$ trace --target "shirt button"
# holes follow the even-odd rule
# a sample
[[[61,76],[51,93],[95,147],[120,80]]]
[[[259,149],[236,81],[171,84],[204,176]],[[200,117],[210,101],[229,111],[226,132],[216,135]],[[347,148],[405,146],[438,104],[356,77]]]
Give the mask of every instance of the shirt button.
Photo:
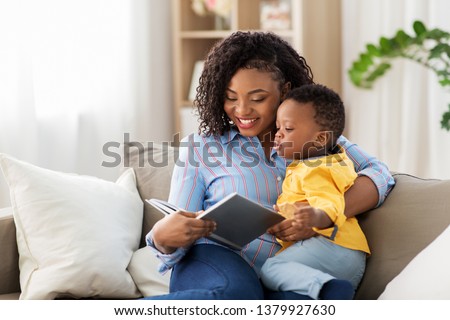
[[[281,181],[282,179],[279,175],[277,178],[277,181]]]

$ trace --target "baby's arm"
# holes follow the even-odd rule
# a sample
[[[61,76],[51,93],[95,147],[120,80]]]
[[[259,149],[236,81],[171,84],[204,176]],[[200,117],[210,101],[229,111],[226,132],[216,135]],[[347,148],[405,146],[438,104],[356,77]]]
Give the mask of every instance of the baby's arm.
[[[302,188],[309,206],[299,208],[294,215],[296,223],[314,228],[317,233],[334,225],[340,226],[348,219],[344,214],[345,206],[344,193],[352,184],[357,175],[354,171],[351,161],[345,157],[341,162],[319,166],[314,168],[310,167],[305,168],[303,174],[297,177]]]
[[[294,220],[292,224],[294,226],[298,225],[299,227],[312,228],[314,227],[318,229],[323,229],[331,227],[333,224],[333,222],[326,212],[320,209],[309,206],[304,206],[297,211],[294,215]]]

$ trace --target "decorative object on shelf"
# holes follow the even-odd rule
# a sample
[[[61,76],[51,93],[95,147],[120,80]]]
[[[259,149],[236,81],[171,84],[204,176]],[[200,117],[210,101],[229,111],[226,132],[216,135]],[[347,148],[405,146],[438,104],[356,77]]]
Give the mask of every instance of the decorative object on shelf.
[[[291,28],[291,0],[261,0],[260,5],[260,28],[266,30],[287,30]]]
[[[230,29],[231,21],[231,14],[232,0],[191,0],[191,6],[193,10],[197,15],[202,16],[211,15],[211,14],[215,15],[215,24],[214,26],[216,30],[226,30]]]
[[[231,21],[230,17],[225,17],[217,15],[215,15],[214,20],[214,29],[217,30],[230,30],[231,26]]]
[[[393,38],[380,37],[379,41],[379,45],[367,44],[366,51],[361,53],[358,59],[353,62],[352,66],[348,71],[352,83],[358,87],[365,88],[372,88],[374,82],[383,75],[391,66],[391,61],[396,58],[406,58],[417,62],[435,72],[442,87],[450,89],[450,33],[436,28],[429,31],[421,21],[415,21],[413,24],[415,35],[409,35],[403,30],[399,30]],[[450,104],[448,104],[449,110],[443,113],[440,126],[450,132]]]

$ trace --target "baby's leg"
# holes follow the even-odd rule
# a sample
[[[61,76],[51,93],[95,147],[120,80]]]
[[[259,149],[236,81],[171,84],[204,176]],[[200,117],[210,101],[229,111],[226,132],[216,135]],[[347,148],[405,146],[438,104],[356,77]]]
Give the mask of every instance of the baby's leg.
[[[361,279],[365,268],[365,255],[363,252],[347,249],[336,245],[322,237],[318,236],[307,240],[299,241],[279,254],[267,260],[261,271],[261,278],[265,286],[274,291],[293,291],[317,299],[324,284],[335,278],[350,281],[355,291]]]

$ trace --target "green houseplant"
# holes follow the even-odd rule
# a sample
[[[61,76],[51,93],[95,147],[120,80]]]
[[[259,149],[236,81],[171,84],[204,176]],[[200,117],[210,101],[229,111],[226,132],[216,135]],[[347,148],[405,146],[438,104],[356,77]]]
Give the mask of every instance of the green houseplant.
[[[391,68],[391,61],[397,58],[406,58],[417,62],[436,73],[440,85],[446,89],[450,89],[450,33],[436,28],[429,31],[421,21],[415,21],[413,24],[414,35],[407,34],[404,30],[399,30],[393,38],[381,37],[378,45],[372,44],[367,44],[366,50],[360,54],[358,59],[354,61],[351,67],[348,71],[352,83],[358,87],[365,88],[371,88],[376,80],[384,75],[387,70]],[[450,103],[447,111],[443,113],[440,126],[450,132]]]

